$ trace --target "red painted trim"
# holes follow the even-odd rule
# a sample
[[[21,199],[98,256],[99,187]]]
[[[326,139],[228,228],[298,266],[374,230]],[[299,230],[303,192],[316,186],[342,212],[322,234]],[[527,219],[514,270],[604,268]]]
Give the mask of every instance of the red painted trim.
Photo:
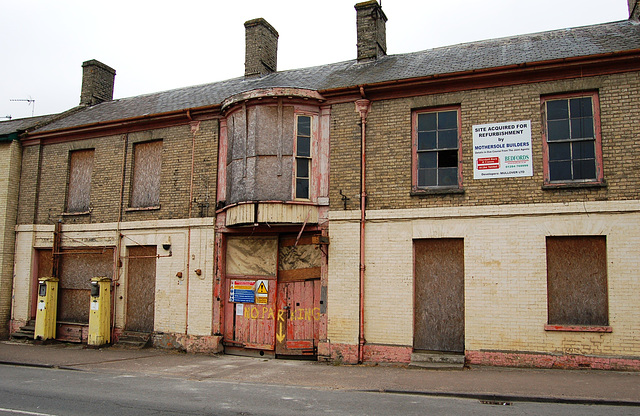
[[[548,324],[544,326],[544,331],[554,331],[577,332],[589,332],[612,333],[612,327],[608,326],[584,326],[562,325],[550,325]]]
[[[368,98],[375,101],[386,99],[438,94],[455,91],[480,89],[523,84],[528,84],[574,78],[579,78],[636,71],[640,70],[640,49],[635,50],[582,57],[519,64],[496,68],[492,68],[445,74],[438,74],[426,77],[388,81],[380,83],[366,85]],[[347,87],[321,91],[328,104],[334,104],[348,102],[359,96],[359,86]]]
[[[317,184],[318,168],[317,164],[318,158],[318,121],[319,117],[317,112],[301,111],[294,109],[294,119],[295,125],[294,130],[292,163],[293,169],[291,189],[292,189],[291,200],[304,203],[308,203],[312,201],[317,201]],[[311,122],[310,135],[310,160],[308,192],[308,198],[296,198],[297,166],[297,158],[298,118],[301,116],[309,117]],[[283,141],[287,138],[283,135]]]
[[[317,146],[317,163],[315,163],[317,179],[316,192],[316,197],[315,201],[319,200],[316,198],[324,197],[328,198],[329,194],[330,151],[330,133],[331,107],[327,106],[320,107],[320,113],[318,117]]]
[[[100,122],[76,127],[68,129],[62,129],[30,134],[26,139],[22,140],[22,145],[27,146],[39,144],[43,141],[49,144],[59,143],[82,139],[96,138],[111,135],[123,134],[141,131],[184,125],[188,125],[191,121],[195,120],[199,121],[219,118],[218,111],[211,110],[207,113],[202,112],[194,113],[196,110],[190,109],[181,110],[181,111],[162,114],[148,115],[141,117],[126,119],[113,120],[106,122]],[[219,109],[219,106],[215,106],[211,109]]]
[[[277,99],[285,97],[289,99],[316,100],[321,104],[325,99],[317,91],[308,89],[285,87],[274,87],[270,88],[261,88],[239,93],[232,96],[226,99],[222,102],[221,109],[223,112],[241,102],[246,102],[250,100]]]
[[[218,170],[217,175],[217,197],[216,201],[226,201],[227,183],[227,168],[228,146],[228,127],[226,118],[221,118],[219,125],[219,133],[217,165]]]
[[[561,188],[564,186],[572,186],[586,184],[603,184],[604,180],[601,133],[600,115],[599,96],[597,91],[588,91],[586,92],[579,92],[549,95],[541,97],[542,140],[543,148],[543,167],[544,185],[554,187]],[[576,98],[578,97],[591,97],[593,106],[593,110],[596,160],[596,179],[591,181],[551,182],[549,170],[549,155],[547,135],[546,102],[554,100]]]
[[[411,354],[414,348],[407,346],[378,345],[372,344],[366,344],[364,347],[363,360],[364,362],[379,363],[398,363],[407,364],[411,362]]]
[[[417,149],[418,145],[417,122],[418,114],[433,113],[456,110],[457,114],[458,134],[458,185],[456,189],[462,189],[463,187],[462,138],[461,109],[461,105],[452,105],[454,106],[435,107],[424,109],[416,110],[412,112],[412,120],[411,124],[412,132],[412,193],[418,193],[425,192],[425,194],[432,190],[444,190],[448,188],[442,186],[426,187],[418,187],[418,158]]]
[[[578,369],[585,368],[605,370],[628,371],[640,371],[640,358],[636,357],[617,357],[595,356],[560,354],[528,353],[493,351],[465,351],[466,364],[508,367],[540,368],[557,369]]]

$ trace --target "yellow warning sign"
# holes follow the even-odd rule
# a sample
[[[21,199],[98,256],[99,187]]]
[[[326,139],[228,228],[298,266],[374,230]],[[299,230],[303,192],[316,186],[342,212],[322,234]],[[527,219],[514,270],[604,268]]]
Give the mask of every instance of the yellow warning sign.
[[[256,280],[256,285],[257,289],[255,291],[255,303],[258,304],[268,304],[268,281],[264,280],[258,280],[257,282]]]
[[[258,288],[256,292],[258,294],[268,294],[268,291],[264,281],[260,281],[259,287]]]

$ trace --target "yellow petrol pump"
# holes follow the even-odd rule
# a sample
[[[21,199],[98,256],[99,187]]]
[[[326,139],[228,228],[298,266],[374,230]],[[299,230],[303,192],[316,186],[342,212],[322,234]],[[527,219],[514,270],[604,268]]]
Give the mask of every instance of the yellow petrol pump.
[[[111,289],[111,279],[107,277],[95,277],[91,279],[91,286],[90,309],[89,322],[88,345],[93,346],[99,346],[110,343],[111,330],[110,325],[111,311],[110,307]]]
[[[37,308],[36,317],[36,323],[34,333],[34,339],[41,340],[54,339],[56,335],[57,301],[58,295],[58,278],[52,277],[44,277],[39,279]]]

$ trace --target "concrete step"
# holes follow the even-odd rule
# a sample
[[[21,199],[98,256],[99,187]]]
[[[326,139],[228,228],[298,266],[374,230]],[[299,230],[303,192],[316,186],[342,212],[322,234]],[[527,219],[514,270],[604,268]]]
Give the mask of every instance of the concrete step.
[[[465,362],[465,356],[461,353],[428,352],[413,352],[411,358],[410,367],[414,367],[436,369],[463,369]]]
[[[34,332],[24,331],[20,330],[11,334],[11,338],[22,339],[33,339],[34,337]]]
[[[145,333],[129,331],[124,331],[121,335],[118,340],[118,342],[113,346],[118,346],[128,348],[134,348],[141,349],[147,347],[150,343],[151,337],[151,333]]]
[[[34,320],[30,320],[23,326],[17,331],[11,334],[11,337],[14,338],[19,339],[23,339],[27,338],[32,339],[34,338],[35,326],[35,322]]]

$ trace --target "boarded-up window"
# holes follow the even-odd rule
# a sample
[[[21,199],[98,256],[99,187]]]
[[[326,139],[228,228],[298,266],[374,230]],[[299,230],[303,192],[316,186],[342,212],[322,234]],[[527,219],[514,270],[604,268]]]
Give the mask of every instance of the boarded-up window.
[[[70,213],[88,212],[90,208],[90,200],[91,178],[93,170],[94,156],[94,149],[82,150],[70,152],[69,171],[69,177],[67,193],[67,207],[66,211]]]
[[[159,206],[160,194],[160,185],[162,154],[162,141],[149,142],[139,143],[134,146],[134,164],[130,206],[134,208],[151,207]]]
[[[276,276],[277,263],[277,238],[271,237],[229,237],[227,241],[226,272],[228,275]]]
[[[546,243],[547,247],[548,324],[585,326],[589,325],[600,326],[608,325],[607,269],[606,254],[606,236],[578,236],[574,237],[547,237]]]

